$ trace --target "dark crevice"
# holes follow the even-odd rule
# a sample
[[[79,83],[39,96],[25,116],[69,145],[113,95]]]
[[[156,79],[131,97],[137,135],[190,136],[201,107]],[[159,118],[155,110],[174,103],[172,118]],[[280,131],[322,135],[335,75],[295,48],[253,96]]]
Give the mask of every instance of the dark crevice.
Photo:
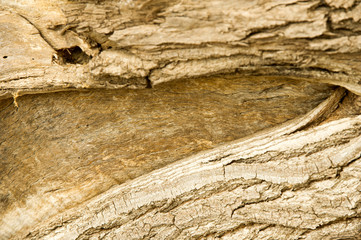
[[[328,11],[328,12],[325,17],[326,17],[326,32],[324,32],[321,36],[325,37],[325,39],[331,39],[333,38],[332,34],[333,36],[333,29],[331,17],[330,15],[331,15],[330,11]],[[331,32],[331,36],[330,34]]]
[[[150,78],[149,80],[149,76],[147,76],[145,77],[146,81],[146,88],[152,88],[152,84]]]
[[[315,11],[318,10],[326,9],[329,10],[330,8],[330,6],[322,0],[321,1],[310,8],[309,10]]]
[[[273,63],[265,65],[264,66],[270,67],[274,68],[273,67],[277,68],[278,67],[287,67],[292,68],[297,67],[297,64],[295,63],[291,63],[281,62],[279,63]]]
[[[361,2],[361,1],[357,0],[353,2],[355,3],[351,4],[353,5],[349,7],[348,10],[351,11],[355,9],[353,8],[356,8]]]
[[[254,35],[261,33],[276,33],[277,35],[277,31],[280,31],[285,29],[290,26],[290,25],[295,24],[309,23],[311,21],[289,21],[282,24],[276,25],[275,26],[258,28],[250,29],[244,39],[248,39]]]
[[[355,22],[353,19],[349,18],[348,18],[332,24],[333,30],[333,32],[341,34],[347,34],[347,36],[358,36],[358,35],[361,31],[361,26],[360,22]]]
[[[335,27],[332,31],[333,33],[338,35],[339,36],[346,36],[350,37],[355,36],[359,36],[361,33],[361,31],[352,29],[354,30],[352,30],[345,27],[347,26],[342,26],[338,25],[340,26],[335,26]],[[346,21],[344,21],[340,23],[344,23]],[[352,26],[356,26],[355,24]],[[350,24],[352,24],[351,22]],[[360,28],[361,30],[361,27]]]
[[[57,50],[57,55],[58,59],[56,59],[57,62],[61,64],[85,64],[89,62],[92,57],[86,54],[80,47],[76,46],[74,47],[62,49]]]
[[[320,67],[307,67],[306,69],[310,71],[318,71],[330,74],[341,73],[345,75],[349,75],[345,72],[343,71],[333,71],[329,69]]]

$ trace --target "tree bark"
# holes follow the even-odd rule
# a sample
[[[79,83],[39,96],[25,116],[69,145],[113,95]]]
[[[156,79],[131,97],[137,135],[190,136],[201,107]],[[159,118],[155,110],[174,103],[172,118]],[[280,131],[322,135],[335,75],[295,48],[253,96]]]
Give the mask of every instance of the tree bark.
[[[89,0],[69,1],[38,0],[17,2],[0,0],[0,37],[0,239],[361,239],[361,233],[361,119],[360,115],[361,101],[360,30],[361,2],[356,0],[217,1],[166,1],[162,0],[96,1]]]

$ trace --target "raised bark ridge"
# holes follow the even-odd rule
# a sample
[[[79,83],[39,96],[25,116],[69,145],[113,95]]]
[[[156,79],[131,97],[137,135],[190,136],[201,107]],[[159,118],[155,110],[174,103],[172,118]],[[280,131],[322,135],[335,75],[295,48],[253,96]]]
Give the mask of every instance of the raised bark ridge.
[[[22,24],[13,32],[22,34],[28,45],[37,44],[41,52],[8,52],[6,47],[0,50],[0,55],[8,57],[1,59],[0,64],[8,66],[21,57],[26,59],[26,66],[19,68],[2,68],[1,94],[8,97],[16,93],[53,91],[69,88],[101,88],[146,87],[148,79],[154,84],[175,79],[229,72],[239,72],[243,74],[284,75],[311,79],[342,86],[356,93],[361,93],[359,80],[360,76],[359,54],[361,42],[359,18],[361,11],[359,1],[339,1],[335,2],[311,1],[306,2],[294,0],[271,2],[254,2],[222,1],[216,0],[200,2],[186,1],[162,1],[156,0],[143,2],[137,1],[105,1],[100,4],[90,1],[68,2],[49,2],[41,5],[21,4],[3,0],[3,19],[11,19]],[[3,30],[4,45],[13,46],[13,39]],[[43,39],[35,38],[25,29],[29,29]],[[3,25],[11,27],[12,21],[4,20]],[[52,60],[61,64],[57,67],[51,64]],[[51,14],[46,16],[41,12],[46,10]]]

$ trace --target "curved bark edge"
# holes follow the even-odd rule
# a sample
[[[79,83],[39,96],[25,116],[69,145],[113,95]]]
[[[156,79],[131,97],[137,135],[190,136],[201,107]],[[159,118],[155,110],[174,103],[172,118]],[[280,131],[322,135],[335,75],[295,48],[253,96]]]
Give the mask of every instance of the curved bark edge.
[[[62,213],[41,224],[40,229],[33,225],[25,232],[30,231],[24,237],[32,239],[85,239],[91,236],[132,236],[140,239],[155,234],[159,239],[164,232],[159,231],[159,224],[181,238],[188,236],[204,236],[222,228],[226,234],[247,224],[264,224],[298,230],[299,234],[315,234],[314,230],[321,231],[331,225],[337,227],[346,214],[350,220],[358,217],[361,194],[355,190],[361,186],[354,174],[349,168],[358,167],[361,149],[361,117],[345,118],[301,131],[297,131],[307,126],[326,109],[338,103],[344,90],[338,89],[332,96],[304,117],[287,123],[276,128],[195,155],[113,188],[75,208]],[[349,203],[335,207],[332,203],[319,207],[316,203],[325,197],[322,188],[333,198],[349,199]],[[200,208],[198,216],[185,216],[187,207],[204,206],[205,203],[213,211]],[[148,219],[149,231],[139,230],[135,236],[134,228],[145,221],[144,218]],[[269,214],[282,214],[283,218],[270,218]],[[305,195],[314,196],[314,200],[302,200]],[[260,208],[268,210],[264,217],[260,212]],[[293,207],[286,207],[292,197]],[[223,222],[213,216],[214,210]],[[336,234],[333,229],[328,229],[329,234]],[[304,220],[293,219],[295,214]],[[314,210],[314,217],[310,216],[310,209]],[[342,180],[344,183],[343,187],[338,185]],[[220,195],[225,195],[219,203]],[[318,220],[312,220],[316,215]],[[201,223],[196,219],[202,218]],[[10,223],[12,219],[5,219]]]

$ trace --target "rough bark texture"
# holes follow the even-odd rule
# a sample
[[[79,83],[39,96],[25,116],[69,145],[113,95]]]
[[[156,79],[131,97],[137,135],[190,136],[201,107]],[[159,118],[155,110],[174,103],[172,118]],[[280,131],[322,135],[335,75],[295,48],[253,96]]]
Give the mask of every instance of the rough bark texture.
[[[37,0],[33,1],[0,1],[0,239],[359,239],[361,235],[361,97],[361,34],[361,2],[356,0],[316,1],[289,0],[279,1],[190,0],[66,1]]]

